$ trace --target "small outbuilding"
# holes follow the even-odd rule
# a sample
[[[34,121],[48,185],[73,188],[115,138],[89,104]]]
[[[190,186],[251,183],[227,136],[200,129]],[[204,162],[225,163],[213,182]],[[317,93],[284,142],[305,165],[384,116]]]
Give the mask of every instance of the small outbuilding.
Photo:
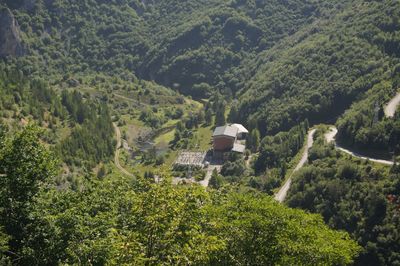
[[[237,134],[237,139],[245,139],[247,136],[249,132],[242,124],[232,124],[231,126],[236,128],[238,129]]]

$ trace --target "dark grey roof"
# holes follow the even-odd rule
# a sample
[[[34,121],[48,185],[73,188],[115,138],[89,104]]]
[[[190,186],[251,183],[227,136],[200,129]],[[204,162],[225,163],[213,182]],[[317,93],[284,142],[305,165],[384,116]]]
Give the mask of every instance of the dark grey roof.
[[[236,127],[226,125],[226,126],[217,127],[214,131],[213,136],[213,137],[218,136],[227,136],[235,138],[237,136],[238,130]]]

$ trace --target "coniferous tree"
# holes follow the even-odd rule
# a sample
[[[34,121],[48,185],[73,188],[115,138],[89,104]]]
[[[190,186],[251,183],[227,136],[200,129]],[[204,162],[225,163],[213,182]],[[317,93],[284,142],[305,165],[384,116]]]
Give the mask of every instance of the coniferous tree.
[[[228,115],[227,121],[231,123],[235,123],[237,121],[238,117],[238,109],[237,104],[235,101],[232,105],[232,106]]]
[[[222,183],[222,181],[220,175],[219,175],[217,170],[215,168],[212,173],[212,175],[209,182],[209,185],[211,188],[218,189],[221,187]]]
[[[205,121],[206,125],[211,125],[212,121],[212,115],[213,117],[212,110],[209,108],[208,108],[205,113]]]
[[[247,142],[247,147],[253,152],[257,152],[260,146],[260,133],[258,129],[256,128],[252,130],[248,137]]]
[[[218,109],[216,113],[215,124],[217,126],[222,126],[226,124],[225,111],[225,106],[223,105],[221,105]]]

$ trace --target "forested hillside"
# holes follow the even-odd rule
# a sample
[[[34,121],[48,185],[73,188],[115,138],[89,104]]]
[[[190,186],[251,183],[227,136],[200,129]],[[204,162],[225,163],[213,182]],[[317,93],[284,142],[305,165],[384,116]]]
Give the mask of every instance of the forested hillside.
[[[270,198],[259,194],[243,194],[230,190],[223,192],[207,192],[199,186],[172,186],[168,180],[160,185],[141,178],[110,178],[103,180],[86,180],[82,190],[57,190],[53,188],[56,169],[52,156],[40,142],[37,128],[29,127],[11,137],[5,127],[1,127],[0,172],[2,176],[0,180],[0,262],[5,265],[9,263],[17,265],[80,265],[84,264],[109,265],[170,265],[185,264],[208,265],[220,264],[224,265],[241,264],[253,265],[278,264],[349,264],[360,249],[347,233],[333,231],[323,224],[321,217],[280,206]]]
[[[384,107],[394,95],[397,92],[399,85],[396,81],[392,82],[385,81],[376,85],[366,94],[362,100],[352,105],[350,109],[337,121],[337,125],[339,132],[338,138],[340,142],[347,146],[355,148],[370,154],[377,153],[382,157],[390,158],[399,154],[400,148],[400,125],[399,112],[395,113],[394,117],[385,117],[384,111]]]
[[[400,9],[399,1],[350,1],[347,7],[330,18],[319,20],[312,24],[307,26],[271,49],[261,53],[255,61],[254,75],[241,91],[239,112],[243,121],[251,117],[258,121],[259,130],[263,133],[275,133],[283,129],[287,129],[307,117],[311,123],[326,121],[342,113],[361,94],[366,92],[379,82],[397,77],[399,58],[398,38]]]
[[[13,131],[35,122],[44,129],[46,142],[60,157],[60,162],[64,162],[69,172],[73,172],[70,168],[79,167],[85,167],[90,168],[102,161],[109,160],[114,153],[113,132],[109,110],[105,102],[88,96],[83,96],[80,92],[73,90],[64,90],[60,96],[49,86],[48,82],[40,78],[30,79],[14,67],[10,67],[4,64],[0,64],[0,80],[1,92],[0,96],[1,116],[1,122],[7,124]]]
[[[342,113],[360,94],[365,92],[381,81],[395,76],[398,62],[397,41],[399,6],[397,1],[312,1],[267,2],[237,1],[209,1],[146,2],[126,1],[111,2],[93,1],[72,2],[68,1],[37,2],[28,7],[21,2],[8,1],[19,24],[25,44],[29,49],[28,55],[16,62],[24,74],[43,73],[81,75],[85,73],[101,72],[124,77],[128,71],[143,79],[152,80],[197,98],[204,97],[216,91],[231,97],[235,95],[240,99],[239,117],[235,120],[247,121],[252,117],[263,135],[290,129],[294,125],[307,118],[312,122],[324,121]]]
[[[396,0],[167,0],[0,0],[0,264],[13,265],[327,265],[400,265],[399,238],[399,166],[388,167],[348,157],[326,142],[323,135],[328,127],[316,124],[334,124],[338,127],[337,144],[390,159],[397,159],[400,151],[400,113],[386,118],[382,108],[400,90],[400,2]],[[172,169],[173,162],[182,150],[208,151],[212,149],[211,134],[215,127],[240,122],[249,130],[243,155],[232,154],[212,171],[201,169]],[[270,196],[284,184],[290,184],[293,179],[286,206],[275,203]],[[316,130],[315,144],[307,155],[307,134]],[[298,172],[293,171],[304,152],[308,165]],[[206,174],[210,177],[208,189],[192,184],[204,179]],[[175,186],[177,180],[189,176],[190,182]]]
[[[30,48],[27,57],[18,65],[30,74],[38,72],[55,73],[66,72],[72,74],[84,72],[97,71],[118,75],[132,71],[140,78],[153,79],[164,85],[176,88],[185,93],[197,97],[205,97],[217,88],[221,93],[230,94],[242,88],[244,80],[240,78],[243,69],[253,69],[251,58],[256,58],[261,51],[269,49],[281,40],[305,26],[340,10],[342,4],[293,0],[287,3],[276,1],[266,2],[238,1],[190,1],[150,2],[128,1],[106,2],[98,0],[74,2],[62,0],[60,1],[34,1],[32,5],[24,1],[6,1],[7,6],[12,8],[23,34],[25,45]]]
[[[349,155],[344,155],[334,149],[333,145],[326,145],[323,135],[323,131],[319,131],[318,137],[309,155],[310,165],[299,172],[295,177],[288,201],[288,206],[305,209],[315,213],[320,213],[323,217],[325,222],[333,228],[348,231],[364,249],[356,261],[356,265],[398,265],[400,261],[399,231],[400,227],[399,213],[400,209],[400,176],[399,166],[395,166],[390,169],[383,168],[368,162],[349,158]]]

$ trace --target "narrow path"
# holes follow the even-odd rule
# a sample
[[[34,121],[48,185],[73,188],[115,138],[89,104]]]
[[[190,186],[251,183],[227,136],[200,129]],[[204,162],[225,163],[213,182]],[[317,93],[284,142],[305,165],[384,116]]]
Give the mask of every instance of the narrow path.
[[[206,188],[209,186],[209,182],[212,176],[214,169],[216,169],[218,173],[221,171],[222,167],[222,165],[210,164],[207,169],[206,172],[205,178],[204,179],[200,181],[196,181],[193,177],[189,179],[187,178],[179,178],[177,177],[173,178],[173,184],[178,185],[176,184],[181,184],[182,182],[191,183],[197,183]]]
[[[359,153],[352,151],[341,146],[335,141],[335,137],[338,131],[336,127],[332,126],[329,131],[330,132],[325,133],[325,138],[328,144],[329,143],[334,142],[335,146],[335,148],[354,157],[361,159],[367,160],[378,163],[389,165],[393,165],[393,162],[388,160],[379,159],[373,158],[359,154]]]
[[[128,101],[132,102],[138,105],[138,106],[142,106],[144,107],[148,105],[139,101],[125,96],[115,93],[113,94],[118,98]]]
[[[400,91],[389,103],[385,106],[384,111],[386,117],[394,117],[394,115],[400,103]]]
[[[222,166],[220,165],[209,165],[207,170],[205,178],[198,183],[204,187],[208,187],[210,179],[211,179],[212,175],[212,174],[215,168],[219,173],[221,170]]]
[[[116,148],[114,158],[114,162],[116,166],[120,171],[126,175],[130,176],[134,176],[132,174],[128,172],[125,168],[122,167],[120,163],[119,158],[121,143],[121,134],[120,130],[116,124],[116,123],[113,122],[113,125],[115,132],[117,140]]]
[[[250,168],[251,165],[250,165],[252,161],[255,154],[250,154],[248,158],[245,163],[247,168]]]
[[[302,168],[307,161],[308,159],[308,152],[311,147],[312,147],[313,143],[313,137],[317,129],[313,129],[308,132],[306,147],[303,152],[302,158],[301,159],[293,171],[288,179],[285,183],[276,194],[274,199],[281,203],[286,199],[287,193],[290,188],[292,181],[292,177],[295,172]]]

